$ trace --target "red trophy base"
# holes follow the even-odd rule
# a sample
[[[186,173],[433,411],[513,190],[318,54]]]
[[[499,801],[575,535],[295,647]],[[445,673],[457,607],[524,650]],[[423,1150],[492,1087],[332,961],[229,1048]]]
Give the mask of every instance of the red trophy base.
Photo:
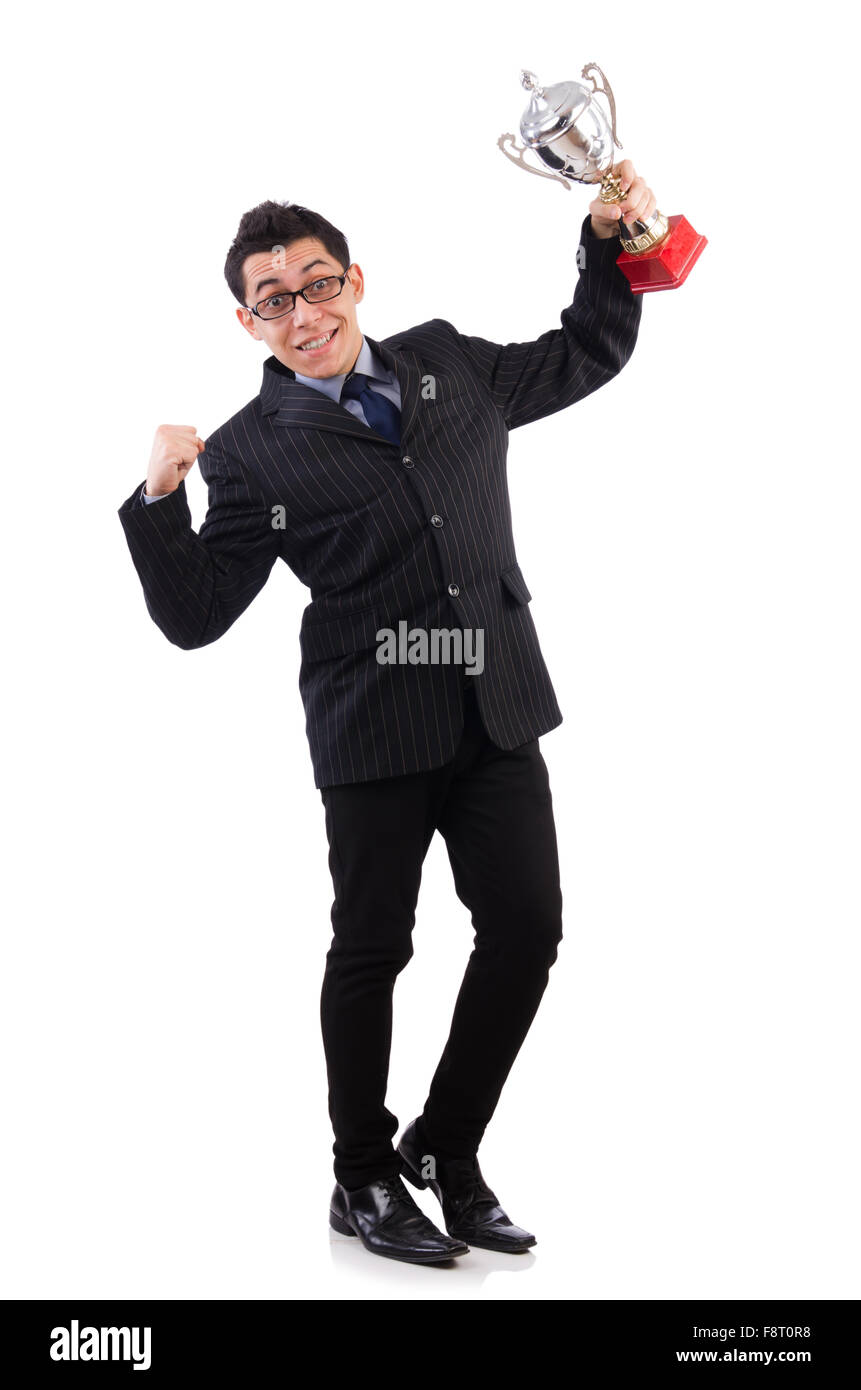
[[[684,282],[707,243],[707,238],[697,233],[682,214],[667,216],[670,231],[663,241],[648,251],[635,255],[622,251],[615,262],[628,280],[634,294],[677,288]]]

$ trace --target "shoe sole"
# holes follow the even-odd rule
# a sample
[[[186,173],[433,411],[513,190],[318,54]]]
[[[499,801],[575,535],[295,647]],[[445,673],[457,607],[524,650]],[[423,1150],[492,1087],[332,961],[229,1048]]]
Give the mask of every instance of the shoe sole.
[[[474,1236],[470,1236],[470,1248],[479,1248],[501,1253],[516,1255],[526,1253],[537,1243],[537,1239],[531,1242],[517,1245],[478,1240]]]
[[[502,1253],[520,1254],[525,1253],[538,1243],[536,1239],[520,1244],[515,1244],[500,1242],[483,1241],[470,1236],[469,1244],[471,1248],[480,1248]],[[424,1179],[411,1165],[399,1148],[397,1151],[402,1164],[402,1176],[415,1187],[419,1190],[428,1189],[433,1191],[428,1180]],[[433,1192],[442,1206],[439,1193]],[[449,1230],[453,1238],[462,1239]]]
[[[464,1249],[450,1252],[430,1252],[426,1255],[404,1254],[393,1251],[386,1251],[372,1248],[363,1241],[364,1248],[372,1254],[405,1262],[424,1264],[441,1263],[448,1262],[469,1253],[469,1246],[464,1243]],[[355,1238],[362,1239],[344,1219],[330,1209],[329,1223],[332,1228],[340,1234]]]

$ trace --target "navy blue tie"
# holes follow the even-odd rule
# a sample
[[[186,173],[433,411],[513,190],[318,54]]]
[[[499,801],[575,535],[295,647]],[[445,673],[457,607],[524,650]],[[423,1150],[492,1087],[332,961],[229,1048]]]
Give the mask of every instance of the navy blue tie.
[[[371,389],[369,385],[370,378],[366,374],[354,373],[344,381],[341,393],[341,403],[346,399],[355,399],[359,401],[369,427],[381,434],[395,445],[400,445],[400,412],[393,402],[378,392]]]

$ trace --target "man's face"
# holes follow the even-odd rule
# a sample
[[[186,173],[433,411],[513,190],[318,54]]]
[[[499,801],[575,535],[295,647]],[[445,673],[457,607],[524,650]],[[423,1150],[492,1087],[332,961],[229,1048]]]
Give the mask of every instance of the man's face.
[[[309,377],[327,377],[348,373],[354,366],[362,344],[362,335],[357,322],[356,307],[363,297],[363,277],[360,267],[354,263],[348,269],[343,289],[337,297],[320,303],[310,304],[298,296],[292,311],[275,319],[263,320],[244,308],[237,308],[237,318],[252,337],[266,343],[277,360],[298,374]],[[318,239],[309,237],[289,244],[285,249],[252,254],[243,263],[246,303],[252,305],[280,291],[298,290],[327,275],[344,274],[344,268],[332,258]],[[332,335],[323,348],[305,349],[301,346],[328,334]]]

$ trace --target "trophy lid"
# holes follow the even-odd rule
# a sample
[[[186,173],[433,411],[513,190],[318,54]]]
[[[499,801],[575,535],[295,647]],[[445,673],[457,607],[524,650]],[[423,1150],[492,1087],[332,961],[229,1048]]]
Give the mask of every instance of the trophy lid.
[[[570,128],[590,103],[592,94],[588,87],[575,81],[565,81],[543,89],[534,73],[524,70],[520,73],[522,86],[531,93],[529,106],[521,119],[520,130],[524,144],[534,147],[548,143]]]

